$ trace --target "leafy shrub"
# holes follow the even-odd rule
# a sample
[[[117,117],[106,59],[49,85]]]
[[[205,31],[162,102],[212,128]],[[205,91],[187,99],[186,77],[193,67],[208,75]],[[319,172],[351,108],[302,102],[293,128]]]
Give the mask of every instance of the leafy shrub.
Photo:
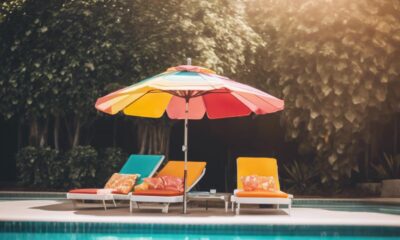
[[[22,186],[29,187],[46,187],[46,188],[63,190],[76,187],[100,187],[104,185],[107,180],[113,173],[118,172],[127,159],[127,155],[119,148],[108,148],[101,152],[100,157],[94,148],[90,146],[79,146],[72,149],[64,154],[61,154],[57,151],[48,147],[44,148],[37,148],[29,146],[20,150],[17,154],[17,159],[18,179]]]
[[[283,165],[284,171],[284,177],[282,178],[283,182],[287,187],[287,191],[292,193],[305,194],[314,192],[318,186],[319,180],[316,169],[315,169],[314,165],[303,161],[294,160],[290,165]]]
[[[18,152],[16,157],[17,161],[18,180],[25,186],[29,186],[46,187],[54,185],[54,181],[59,181],[56,176],[59,176],[59,172],[64,170],[61,170],[54,168],[54,164],[58,164],[58,151],[47,147],[45,148],[37,148],[29,146],[22,149]]]
[[[78,146],[68,151],[65,155],[65,164],[69,167],[68,176],[68,183],[69,187],[93,187],[101,185],[96,182],[97,167],[102,163],[98,161],[98,154],[96,150],[91,146]]]
[[[35,177],[36,175],[40,186],[47,187],[52,187],[57,181],[63,180],[62,173],[64,170],[62,167],[60,168],[57,167],[60,162],[59,151],[47,147],[38,149],[39,157],[38,166],[35,170]]]
[[[372,167],[375,171],[379,179],[393,179],[400,178],[400,154],[394,155],[388,155],[384,152],[384,158],[381,164],[372,164]]]
[[[109,147],[111,148],[106,148],[102,153],[101,151],[100,158],[101,164],[98,165],[98,173],[96,177],[97,178],[99,183],[105,183],[110,176],[114,173],[119,171],[127,159],[127,155],[119,148],[115,148]]]
[[[32,184],[34,184],[35,180],[35,173],[34,169],[36,169],[36,167],[38,160],[38,153],[36,148],[34,147],[29,146],[22,149],[18,152],[16,157],[17,173],[17,177],[20,182],[25,185]]]
[[[68,172],[68,166],[66,166],[65,162],[62,155],[55,150],[50,149],[58,155],[54,156],[42,155],[42,160],[40,161],[43,161],[45,166],[46,166],[47,172],[43,169],[41,171],[45,173],[47,177],[46,182],[46,186],[53,189],[65,189],[68,185],[67,181],[66,180]]]

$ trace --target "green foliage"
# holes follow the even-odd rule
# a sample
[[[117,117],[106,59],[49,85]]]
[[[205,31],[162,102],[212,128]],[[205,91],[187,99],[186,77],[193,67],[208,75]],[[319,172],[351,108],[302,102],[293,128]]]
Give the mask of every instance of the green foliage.
[[[118,4],[119,1],[53,1],[49,2],[35,1],[27,1],[9,16],[0,27],[1,36],[7,36],[0,39],[1,48],[2,78],[0,84],[4,86],[4,96],[8,102],[9,106],[4,113],[7,118],[11,117],[16,114],[21,114],[27,118],[34,116],[45,118],[53,112],[60,112],[65,115],[78,115],[83,117],[94,113],[93,103],[103,92],[104,87],[107,83],[120,80],[126,65],[127,54],[123,54],[129,45],[125,43],[125,32],[117,22],[118,18],[123,16],[127,12],[123,3]],[[111,7],[114,11],[109,11]]]
[[[16,157],[16,163],[18,171],[17,175],[19,180],[24,184],[31,184],[35,182],[35,178],[34,173],[35,166],[38,160],[37,155],[38,155],[36,149],[33,147],[27,147],[22,149],[21,149],[18,153]]]
[[[378,178],[381,179],[396,179],[400,178],[400,154],[394,155],[389,155],[385,153],[384,154],[384,158],[381,164],[372,164],[372,166],[376,173]]]
[[[157,1],[140,0],[132,1],[134,14],[132,19],[135,30],[138,35],[147,37],[141,39],[137,37],[133,49],[133,59],[137,64],[135,68],[139,77],[144,78],[164,70],[167,66],[186,64],[186,57],[192,57],[194,65],[201,65],[214,69],[220,73],[233,73],[240,72],[245,65],[245,57],[244,52],[248,51],[254,54],[257,46],[261,45],[261,39],[249,26],[244,17],[244,2],[239,0],[227,1],[217,1],[173,0],[161,4]]]
[[[288,188],[287,191],[292,193],[301,194],[307,194],[314,193],[317,188],[318,184],[318,172],[316,169],[314,164],[307,162],[295,160],[288,165],[284,165],[283,182]]]
[[[58,151],[48,148],[36,148],[29,146],[24,148],[19,151],[16,157],[18,173],[17,175],[19,180],[23,185],[27,185],[39,187],[54,185],[57,183],[60,177],[60,172],[63,172],[63,168],[58,168],[59,161],[57,159],[58,155]]]
[[[47,148],[37,148],[29,146],[20,150],[17,154],[17,166],[19,183],[23,186],[28,187],[37,187],[64,190],[71,188],[84,187],[102,187],[110,176],[114,173],[118,172],[127,159],[127,155],[118,148],[108,148],[98,156],[97,150],[90,146],[78,146],[63,154],[53,149]]]
[[[1,4],[0,2],[0,23],[10,14],[16,9],[17,9],[27,0],[3,0]]]
[[[400,110],[400,41],[400,3],[396,0],[347,1],[313,0],[300,1],[288,0],[253,0],[248,2],[249,22],[264,39],[266,46],[259,49],[258,61],[262,64],[256,68],[254,78],[261,87],[276,93],[285,99],[285,108],[282,115],[282,121],[286,127],[288,139],[300,142],[299,152],[315,154],[317,162],[321,169],[321,182],[340,181],[350,178],[352,171],[358,171],[358,157],[362,150],[363,142],[369,142],[368,123],[384,119],[387,115]]]
[[[6,10],[0,25],[0,116],[6,119],[16,117],[31,125],[36,119],[44,125],[50,125],[56,121],[54,132],[62,134],[67,133],[72,147],[79,144],[80,128],[89,128],[96,115],[94,104],[97,98],[107,93],[108,90],[128,85],[160,72],[173,65],[184,64],[187,57],[192,57],[194,63],[215,69],[220,72],[235,73],[244,69],[246,57],[250,63],[257,46],[261,45],[261,39],[248,25],[244,17],[244,5],[242,0],[226,1],[217,1],[171,0],[160,5],[159,1],[137,0],[132,1],[106,0],[65,1],[61,0],[49,1],[23,0],[19,1],[8,1],[1,6]],[[45,136],[46,126],[40,126],[38,135]],[[60,124],[58,119],[67,119]],[[30,141],[35,146],[37,141]],[[65,127],[67,131],[58,130]]]
[[[98,184],[95,186],[100,186],[104,185],[111,175],[116,172],[119,172],[123,165],[126,161],[128,156],[119,148],[110,148],[105,148],[104,152],[100,152],[99,164],[98,162],[97,167],[98,170],[96,175],[96,179],[98,179]]]
[[[46,148],[48,152],[47,156],[45,155],[41,156],[41,160],[44,164],[45,168],[40,170],[39,170],[37,174],[46,174],[47,169],[47,178],[44,180],[42,185],[48,187],[52,189],[66,189],[69,185],[69,181],[67,180],[69,167],[65,163],[63,156],[57,151],[53,149]]]
[[[71,187],[95,187],[99,185],[96,178],[97,170],[101,163],[98,159],[98,153],[93,147],[89,146],[78,146],[68,151],[65,155],[65,163],[69,168],[68,180]]]

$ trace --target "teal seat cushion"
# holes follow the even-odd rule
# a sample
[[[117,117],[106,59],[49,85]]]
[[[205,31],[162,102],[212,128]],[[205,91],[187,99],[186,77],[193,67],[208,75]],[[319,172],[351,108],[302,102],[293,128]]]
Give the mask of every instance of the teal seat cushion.
[[[139,155],[134,154],[130,155],[127,161],[121,169],[120,172],[122,174],[140,174],[140,178],[138,179],[137,184],[138,184],[142,183],[144,178],[151,177],[156,171],[164,159],[164,155]]]

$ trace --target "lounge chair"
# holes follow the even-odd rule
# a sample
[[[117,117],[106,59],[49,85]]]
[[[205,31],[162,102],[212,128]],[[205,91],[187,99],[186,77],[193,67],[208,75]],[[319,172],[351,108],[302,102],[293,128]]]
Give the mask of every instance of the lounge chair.
[[[130,211],[132,212],[133,207],[144,209],[161,209],[163,213],[168,213],[169,205],[172,203],[183,203],[183,192],[164,190],[140,190],[132,192],[130,199]],[[204,175],[205,173],[206,162],[201,162],[187,161],[187,192],[189,192],[200,180]],[[169,161],[157,175],[158,177],[165,176],[173,176],[183,178],[184,168],[184,161]],[[146,206],[142,205],[142,203],[160,203],[156,205]]]
[[[162,155],[138,155],[132,154],[128,159],[121,169],[119,173],[122,174],[136,174],[140,175],[137,180],[136,184],[142,183],[144,178],[153,176],[160,165],[163,161],[165,157]],[[104,209],[107,209],[106,205],[106,201],[109,200],[113,201],[115,207],[116,205],[115,200],[129,200],[130,194],[124,194],[110,193],[98,194],[98,189],[89,188],[87,189],[73,189],[67,193],[67,199],[73,200],[74,207],[78,206],[77,205],[77,200],[82,200],[83,202],[86,200],[93,200],[102,201]]]
[[[236,214],[240,214],[240,208],[241,204],[269,204],[276,205],[279,209],[279,205],[287,205],[290,214],[291,207],[293,196],[284,192],[280,191],[280,187],[278,173],[278,168],[276,159],[272,158],[241,157],[237,159],[237,188],[231,198],[232,204],[232,211],[236,203]],[[250,175],[267,176],[272,176],[274,179],[277,191],[272,192],[264,191],[244,191],[242,182],[241,177]]]

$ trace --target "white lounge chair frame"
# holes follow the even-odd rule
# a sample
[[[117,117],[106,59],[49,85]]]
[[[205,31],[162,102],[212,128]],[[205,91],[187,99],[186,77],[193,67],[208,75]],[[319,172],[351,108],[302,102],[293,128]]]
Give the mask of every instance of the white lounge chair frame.
[[[127,194],[94,194],[72,193],[67,193],[66,197],[68,200],[72,200],[73,205],[74,209],[78,208],[78,201],[81,200],[85,204],[85,200],[94,201],[101,201],[103,205],[104,210],[107,210],[106,201],[112,201],[115,208],[117,206],[115,200],[119,200],[126,201],[130,200],[131,193]],[[148,177],[152,177],[156,172],[161,164],[165,159],[165,156],[163,156]]]
[[[156,196],[136,195],[132,194],[130,197],[130,212],[132,213],[134,207],[138,208],[139,209],[161,209],[162,213],[168,213],[170,204],[173,203],[182,203],[183,201],[183,195],[175,196]],[[205,173],[206,169],[204,169],[201,174],[192,185],[188,188],[187,192],[188,192],[201,180]],[[151,205],[143,206],[139,205],[142,203],[158,203],[162,205]]]
[[[241,191],[236,189],[234,192],[234,195],[231,196],[232,208],[233,212],[236,204],[236,208],[235,212],[238,216],[240,213],[241,204],[256,204],[260,205],[264,204],[269,205],[277,205],[278,210],[279,209],[281,204],[282,205],[287,205],[288,210],[288,214],[291,215],[291,211],[293,195],[289,194],[288,198],[275,198],[271,197],[267,198],[255,197],[240,197],[236,196],[236,192]]]

